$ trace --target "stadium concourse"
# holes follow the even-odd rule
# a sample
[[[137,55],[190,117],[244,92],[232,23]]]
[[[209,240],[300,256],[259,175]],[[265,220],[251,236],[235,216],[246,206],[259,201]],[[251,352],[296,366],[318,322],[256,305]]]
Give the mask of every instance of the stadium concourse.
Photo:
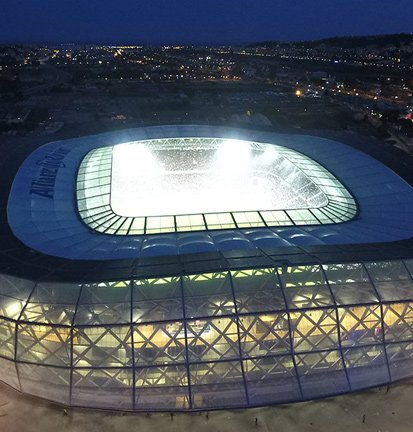
[[[68,406],[128,411],[197,411],[261,406],[321,398],[389,384],[413,376],[413,189],[405,180],[373,157],[338,142],[317,137],[208,126],[185,125],[149,127],[53,142],[37,149],[27,149],[27,157],[10,179],[4,174],[4,184],[11,184],[8,200],[3,203],[0,266],[0,380],[19,391]]]

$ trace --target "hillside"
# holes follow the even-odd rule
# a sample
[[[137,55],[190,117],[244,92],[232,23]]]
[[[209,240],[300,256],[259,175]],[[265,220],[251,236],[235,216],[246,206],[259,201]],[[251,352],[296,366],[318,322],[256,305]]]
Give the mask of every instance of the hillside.
[[[401,33],[399,34],[382,35],[362,36],[350,36],[326,38],[317,40],[293,42],[269,41],[258,42],[253,44],[250,44],[249,47],[271,47],[279,45],[289,46],[304,47],[311,48],[322,45],[347,49],[352,49],[375,45],[378,49],[388,45],[392,45],[399,47],[402,45],[408,45],[413,44],[413,34]]]

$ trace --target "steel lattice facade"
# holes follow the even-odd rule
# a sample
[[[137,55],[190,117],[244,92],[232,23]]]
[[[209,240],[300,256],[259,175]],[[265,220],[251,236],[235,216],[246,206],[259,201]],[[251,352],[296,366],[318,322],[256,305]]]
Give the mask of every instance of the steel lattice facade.
[[[0,329],[1,380],[24,392],[69,405],[128,410],[191,410],[256,406],[324,397],[389,383],[411,375],[413,364],[413,260],[405,261],[395,261],[257,268],[165,277],[81,284],[42,282],[36,284],[14,277],[1,277],[2,301]]]

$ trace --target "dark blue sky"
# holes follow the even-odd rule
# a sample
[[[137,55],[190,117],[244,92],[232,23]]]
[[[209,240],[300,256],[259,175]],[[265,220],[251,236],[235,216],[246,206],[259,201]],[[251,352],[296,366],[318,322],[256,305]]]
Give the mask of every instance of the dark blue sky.
[[[0,42],[98,42],[131,43],[241,43],[264,40],[295,40],[314,39],[338,35],[358,35],[409,32],[413,32],[413,0],[208,0],[0,0]]]

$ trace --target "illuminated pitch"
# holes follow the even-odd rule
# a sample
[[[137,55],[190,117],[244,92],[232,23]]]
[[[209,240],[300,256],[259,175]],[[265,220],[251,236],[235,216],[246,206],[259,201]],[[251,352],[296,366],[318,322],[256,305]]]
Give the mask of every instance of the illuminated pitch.
[[[344,220],[354,217],[355,205],[351,196],[338,180],[325,169],[309,158],[292,150],[277,145],[229,139],[205,138],[182,138],[138,141],[95,149],[86,155],[80,167],[77,183],[78,206],[82,219],[90,226],[98,231],[116,234],[135,234],[243,227],[331,223],[343,221],[334,219],[334,212],[328,209],[331,199],[344,205]]]

